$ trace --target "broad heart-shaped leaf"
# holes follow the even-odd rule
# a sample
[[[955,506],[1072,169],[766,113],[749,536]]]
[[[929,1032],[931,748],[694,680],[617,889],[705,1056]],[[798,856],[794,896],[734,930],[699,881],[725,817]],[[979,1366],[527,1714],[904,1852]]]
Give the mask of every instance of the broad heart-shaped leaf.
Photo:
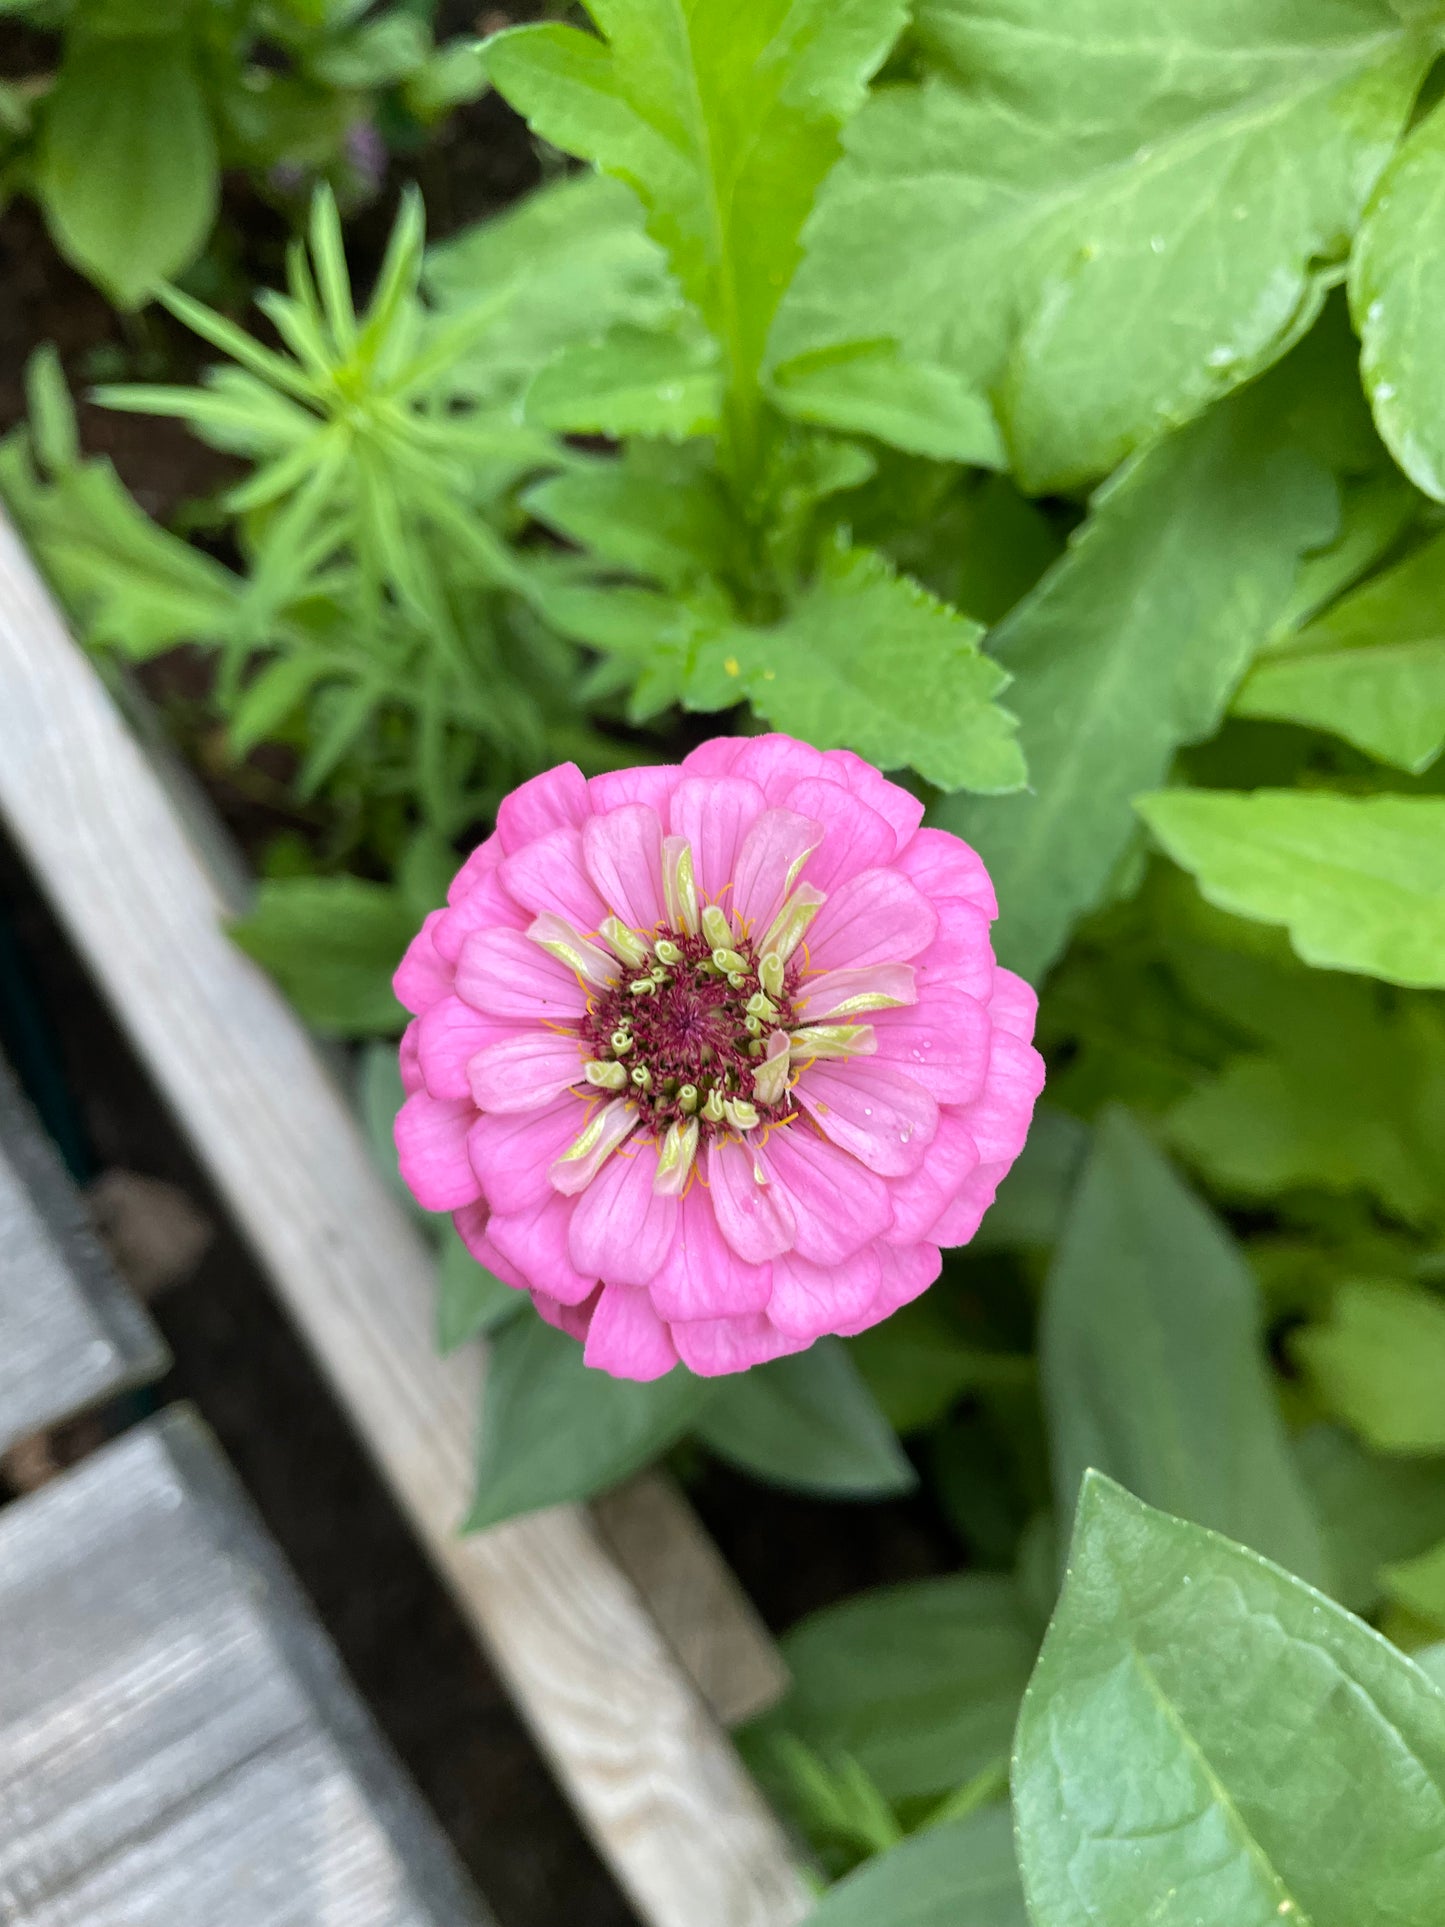
[[[344,1036],[400,1032],[406,1017],[391,991],[391,977],[415,928],[415,918],[400,893],[385,886],[351,877],[263,880],[251,912],[229,926],[232,939],[275,977],[307,1022],[324,1034]]]
[[[1011,714],[993,701],[1009,677],[977,647],[982,628],[925,591],[872,550],[829,548],[815,580],[780,623],[770,628],[727,627],[698,652],[684,692],[688,708],[712,709],[730,706],[744,696],[770,725],[824,748],[849,748],[885,768],[911,767],[941,788],[997,793],[1021,788],[1026,775]]]
[[[1303,1582],[1229,1539],[1152,1510],[1097,1473],[1084,1486],[1065,1586],[1019,1718],[1012,1775],[1023,1884],[1034,1927],[1278,1927],[1438,1927],[1445,1884],[1445,1696],[1390,1643]]]
[[[1138,811],[1165,851],[1194,875],[1206,900],[1238,915],[1287,926],[1297,955],[1312,965],[1368,974],[1407,986],[1445,988],[1445,798],[1388,796],[1354,797],[1316,792],[1259,790],[1248,794],[1180,789],[1138,798]]]
[[[1299,453],[1274,447],[1272,428],[1241,398],[1162,442],[1101,490],[1065,554],[990,636],[990,650],[1015,679],[1008,696],[1029,774],[1030,793],[1001,801],[954,801],[938,807],[935,820],[979,848],[996,883],[1002,914],[997,928],[1000,960],[1036,983],[1060,953],[1077,918],[1100,903],[1135,830],[1131,798],[1164,778],[1178,746],[1213,732],[1237,681],[1286,602],[1301,552],[1330,538],[1336,513],[1333,487],[1321,469]]]
[[[1350,274],[1350,300],[1362,341],[1362,373],[1380,434],[1409,478],[1437,500],[1445,500],[1445,259],[1438,248],[1421,245],[1421,236],[1436,233],[1445,214],[1445,106],[1437,106],[1408,136],[1384,173],[1360,232]]]
[[[651,1383],[618,1379],[584,1366],[582,1345],[530,1313],[505,1324],[490,1348],[484,1391],[476,1494],[465,1528],[475,1531],[544,1506],[583,1499],[614,1485],[669,1448],[689,1429],[712,1395],[712,1385],[678,1368]]]
[[[685,293],[694,301],[721,346],[745,461],[755,460],[755,382],[772,316],[797,264],[801,228],[819,184],[838,155],[838,126],[854,109],[905,20],[904,0],[658,0],[593,0],[591,11],[605,39],[559,24],[514,29],[489,43],[486,57],[492,82],[544,138],[628,181],[647,208],[649,232],[664,246]]]
[[[1445,746],[1445,536],[1438,536],[1343,599],[1256,663],[1233,700],[1235,714],[1296,722],[1339,735],[1380,760],[1415,773],[1428,768]]]
[[[907,1839],[886,1854],[871,1859],[827,1892],[804,1927],[1029,1927],[1014,1848],[1011,1818],[1005,1806],[980,1811],[961,1821],[931,1827]]]
[[[959,1574],[868,1591],[811,1615],[788,1633],[781,1643],[793,1685],[785,1698],[749,1730],[749,1747],[765,1766],[769,1738],[785,1734],[802,1740],[826,1760],[853,1759],[889,1800],[943,1797],[1007,1754],[1020,1699],[1036,1656],[1038,1638],[1012,1580],[999,1575]]]
[[[1388,158],[1429,57],[1425,36],[1407,30],[1383,0],[963,0],[925,0],[916,29],[939,70],[920,85],[883,89],[847,130],[847,158],[828,180],[806,234],[807,256],[779,319],[773,351],[780,360],[840,340],[891,334],[908,356],[943,362],[995,398],[1016,471],[1032,491],[1075,485],[1104,473],[1166,426],[1186,419],[1283,351],[1315,314],[1325,286],[1320,264],[1341,261],[1372,184]]]
[[[917,1482],[910,1463],[840,1340],[824,1338],[807,1350],[716,1382],[715,1395],[696,1427],[702,1442],[724,1459],[772,1483],[844,1497],[884,1496],[907,1490]]]
[[[1424,1289],[1362,1279],[1344,1284],[1336,1294],[1328,1323],[1306,1327],[1293,1335],[1292,1347],[1329,1410],[1381,1452],[1445,1455],[1445,1299]]]
[[[1413,1560],[1445,1538],[1445,1463],[1373,1455],[1342,1427],[1320,1422],[1293,1439],[1295,1459],[1320,1516],[1333,1575],[1332,1591],[1347,1608],[1358,1613],[1370,1612],[1381,1600],[1383,1567]]]
[[[527,391],[523,410],[530,423],[561,433],[602,435],[617,440],[630,436],[678,440],[713,433],[718,425],[722,389],[714,345],[709,338],[691,339],[681,333],[658,333],[620,324],[598,339],[571,346],[542,368]]]
[[[794,419],[870,436],[904,450],[938,460],[995,468],[1005,467],[1005,455],[994,417],[986,399],[947,366],[904,359],[893,340],[850,343],[800,357],[774,371],[769,389],[776,404]]]
[[[1265,1361],[1259,1288],[1228,1232],[1178,1176],[1126,1112],[1105,1113],[1063,1228],[1045,1289],[1040,1336],[1040,1362],[1059,1514],[1070,1517],[1087,1468],[1102,1469],[1147,1501],[1236,1537],[1316,1583],[1326,1579],[1320,1527],[1290,1453]]]
[[[79,30],[67,36],[65,54],[55,86],[45,103],[37,186],[50,228],[62,252],[86,274],[101,283],[122,308],[136,308],[155,287],[187,266],[204,243],[216,213],[219,183],[215,135],[187,42],[178,34],[94,37]]]

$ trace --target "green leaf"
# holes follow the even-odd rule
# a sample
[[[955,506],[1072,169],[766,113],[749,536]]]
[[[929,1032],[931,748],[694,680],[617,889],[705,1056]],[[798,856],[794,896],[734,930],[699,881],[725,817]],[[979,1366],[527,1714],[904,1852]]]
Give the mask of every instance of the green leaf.
[[[1274,447],[1271,431],[1241,404],[1232,404],[1161,443],[1100,491],[1067,552],[990,638],[990,649],[1015,679],[1009,695],[1030,777],[1030,794],[1003,802],[959,801],[936,808],[934,819],[980,849],[999,892],[999,959],[1036,983],[1060,953],[1077,918],[1100,904],[1135,831],[1132,796],[1163,779],[1179,746],[1213,733],[1237,681],[1285,604],[1300,552],[1328,539],[1334,527],[1334,491],[1321,469],[1296,452]]]
[[[892,339],[845,344],[796,358],[774,371],[769,389],[777,405],[792,418],[856,434],[866,434],[908,452],[935,459],[998,469],[1007,464],[995,419],[986,399],[945,365],[905,359]]]
[[[1367,583],[1257,662],[1232,704],[1236,714],[1280,719],[1335,733],[1380,760],[1418,774],[1435,761],[1445,744],[1445,537],[1437,537],[1397,565]]]
[[[55,241],[70,261],[104,286],[122,308],[137,308],[161,281],[185,268],[201,248],[215,218],[219,186],[216,145],[207,105],[185,41],[178,35],[94,38],[78,33],[67,36],[65,57],[45,109],[36,182]]]
[[[401,895],[388,887],[350,877],[272,879],[261,883],[252,912],[229,926],[234,941],[275,978],[304,1019],[323,1034],[343,1036],[400,1032],[406,1017],[391,991],[391,978],[415,929],[415,918]]]
[[[453,1228],[444,1238],[438,1274],[437,1347],[445,1355],[478,1336],[492,1331],[529,1306],[526,1294],[504,1283],[474,1258]]]
[[[1346,1283],[1336,1293],[1328,1323],[1306,1327],[1293,1335],[1292,1348],[1327,1408],[1360,1434],[1374,1449],[1389,1453],[1445,1453],[1445,1301],[1422,1289],[1357,1279]]]
[[[555,531],[588,550],[599,563],[679,589],[696,580],[727,573],[735,537],[718,482],[695,450],[678,450],[644,444],[629,446],[621,457],[578,467],[534,485],[523,498],[525,508]]]
[[[1037,1650],[1037,1640],[1010,1578],[965,1573],[869,1591],[808,1617],[786,1635],[781,1645],[793,1684],[785,1698],[750,1730],[749,1750],[780,1734],[793,1735],[827,1759],[846,1757],[857,1762],[890,1800],[942,1797],[1007,1754],[1019,1701]]]
[[[971,1242],[974,1249],[1021,1247],[1047,1248],[1055,1244],[1088,1146],[1088,1131],[1077,1118],[1044,1103],[1037,1108],[1023,1149],[1001,1184],[995,1199]]]
[[[1030,1388],[1034,1374],[1032,1357],[993,1351],[965,1343],[939,1294],[929,1292],[850,1341],[851,1354],[889,1423],[901,1434],[915,1433],[938,1422],[964,1391],[1000,1386]]]
[[[1248,794],[1174,789],[1136,799],[1138,811],[1167,854],[1193,874],[1206,900],[1237,915],[1287,926],[1296,953],[1311,965],[1367,974],[1408,986],[1445,988],[1445,798],[1389,796],[1353,797],[1325,793],[1261,790]]]
[[[1412,1655],[1413,1663],[1445,1694],[1445,1640],[1415,1651]]]
[[[745,697],[769,724],[823,748],[847,747],[885,768],[911,767],[943,789],[967,788],[994,793],[1021,788],[1026,776],[1011,714],[992,701],[1009,678],[978,646],[981,628],[893,569],[881,555],[869,550],[832,548],[825,554],[819,575],[780,624],[771,629],[729,628],[715,639],[689,681],[686,701],[691,708],[719,708]]]
[[[558,433],[603,435],[616,440],[631,436],[681,440],[717,431],[722,391],[712,342],[679,334],[660,334],[620,323],[599,339],[567,347],[541,369],[527,391],[524,406],[527,421]]]
[[[827,182],[807,234],[807,256],[780,319],[774,351],[785,357],[848,338],[895,336],[907,357],[943,363],[995,400],[1016,471],[1032,492],[1088,481],[1277,357],[1308,325],[1404,121],[1431,53],[1423,36],[1404,31],[1386,0],[1165,0],[1141,11],[1137,0],[929,0],[919,8],[918,36],[939,70],[918,85],[881,89],[846,132],[847,157]]]
[[[858,1498],[889,1495],[910,1489],[916,1482],[913,1469],[842,1343],[826,1337],[804,1352],[784,1357],[723,1381],[696,1429],[702,1442],[721,1457],[768,1482],[804,1490]]]
[[[807,1920],[806,1927],[1029,1927],[1015,1857],[1010,1816],[1004,1807],[978,1812],[965,1820],[928,1829],[867,1863],[831,1889]]]
[[[1436,500],[1445,500],[1445,261],[1437,247],[1421,245],[1421,236],[1435,233],[1445,215],[1445,106],[1438,105],[1408,136],[1383,173],[1359,236],[1351,267],[1349,297],[1362,344],[1362,373],[1380,435],[1410,479]]]
[[[507,1322],[491,1347],[483,1403],[477,1490],[465,1530],[478,1530],[541,1507],[586,1498],[611,1487],[668,1449],[691,1427],[711,1396],[712,1385],[678,1368],[651,1383],[617,1379],[583,1364],[583,1346],[534,1315]]]
[[[1235,1537],[1316,1582],[1326,1570],[1320,1528],[1289,1452],[1265,1359],[1259,1288],[1226,1229],[1182,1181],[1126,1112],[1105,1113],[1063,1229],[1045,1290],[1039,1344],[1058,1511],[1071,1517],[1086,1470],[1103,1470],[1151,1503]]]
[[[1282,1918],[1317,1927],[1434,1927],[1445,1885],[1445,1697],[1397,1650],[1337,1605],[1258,1555],[1211,1532],[1155,1512],[1097,1473],[1084,1485],[1065,1587],[1020,1716],[1012,1774],[1020,1861],[1033,1927],[1093,1927],[1149,1921],[1152,1927],[1277,1927]]]
[[[1297,1464],[1320,1517],[1334,1580],[1333,1590],[1343,1605],[1357,1613],[1369,1612],[1381,1601],[1381,1568],[1416,1557],[1445,1537],[1445,1466],[1373,1455],[1339,1426],[1319,1422],[1292,1440]]]
[[[1445,1627],[1445,1542],[1420,1555],[1386,1568],[1383,1576],[1387,1590],[1396,1602],[1421,1619],[1434,1622],[1436,1627]]]
[[[819,184],[836,158],[838,125],[854,110],[906,18],[903,0],[861,0],[842,8],[832,0],[756,0],[742,9],[728,0],[611,0],[595,10],[607,39],[556,23],[518,28],[489,41],[486,56],[493,84],[546,140],[626,180],[644,202],[649,233],[665,248],[684,291],[699,309],[722,349],[734,412],[735,454],[745,470],[757,462],[756,380],[773,314],[797,264],[800,232]]]

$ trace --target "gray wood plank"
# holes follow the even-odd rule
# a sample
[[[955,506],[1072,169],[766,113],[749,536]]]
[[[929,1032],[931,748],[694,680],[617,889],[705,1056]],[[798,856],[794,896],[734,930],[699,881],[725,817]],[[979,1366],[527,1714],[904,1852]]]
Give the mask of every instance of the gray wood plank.
[[[117,1275],[89,1227],[80,1202],[58,1156],[4,1062],[0,1058],[0,1449],[125,1387],[160,1375],[168,1362],[165,1347],[153,1325]]]
[[[482,1927],[486,1919],[438,1830],[359,1703],[327,1640],[201,1424],[178,1407],[117,1440],[60,1479],[0,1512],[0,1918],[10,1927]]]

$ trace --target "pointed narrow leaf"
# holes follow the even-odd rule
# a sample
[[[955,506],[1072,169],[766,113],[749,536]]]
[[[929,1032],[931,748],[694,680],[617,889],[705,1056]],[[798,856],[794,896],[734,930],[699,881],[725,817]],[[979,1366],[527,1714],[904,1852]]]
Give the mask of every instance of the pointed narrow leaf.
[[[870,1860],[828,1891],[804,1927],[1029,1927],[1019,1876],[1009,1812],[997,1806],[949,1824],[932,1827],[903,1841],[889,1853]]]

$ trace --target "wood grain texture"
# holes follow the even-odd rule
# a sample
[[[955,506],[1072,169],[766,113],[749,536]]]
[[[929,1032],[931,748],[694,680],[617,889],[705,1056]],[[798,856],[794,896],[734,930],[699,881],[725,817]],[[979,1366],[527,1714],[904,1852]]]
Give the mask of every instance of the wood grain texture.
[[[0,1450],[129,1386],[160,1375],[168,1359],[158,1332],[122,1284],[86,1222],[82,1207],[56,1152],[4,1062],[0,1058]]]
[[[484,1927],[484,1914],[442,1835],[371,1723],[326,1639],[205,1431],[191,1413],[178,1407],[113,1443],[38,1493],[0,1512],[0,1919],[22,1927],[416,1927]]]
[[[432,1555],[493,1654],[582,1817],[645,1921],[657,1927],[785,1927],[808,1911],[806,1895],[779,1824],[586,1513],[565,1507],[462,1540],[455,1533],[466,1506],[481,1360],[475,1349],[442,1361],[433,1349],[431,1263],[420,1238],[370,1166],[356,1125],[295,1016],[272,985],[223,935],[215,887],[163,788],[61,620],[12,529],[0,521],[0,807],[24,853]]]

